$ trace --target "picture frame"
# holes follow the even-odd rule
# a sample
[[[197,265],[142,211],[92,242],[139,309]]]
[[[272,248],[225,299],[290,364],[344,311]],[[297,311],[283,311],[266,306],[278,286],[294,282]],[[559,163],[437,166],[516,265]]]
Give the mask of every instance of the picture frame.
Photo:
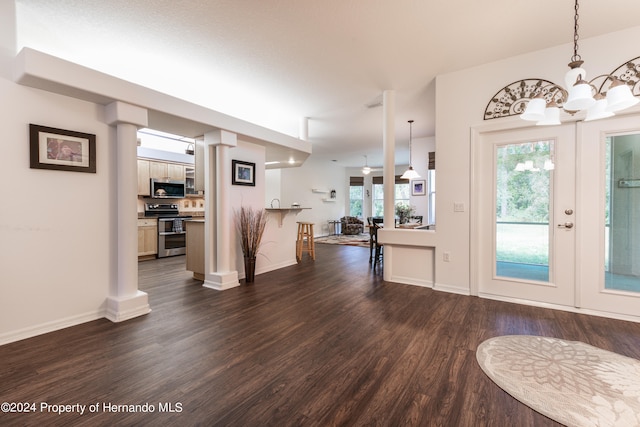
[[[255,163],[242,161],[238,160],[232,160],[232,184],[236,185],[255,186]]]
[[[426,180],[420,179],[416,180],[412,180],[411,183],[411,191],[413,196],[422,196],[426,195]]]
[[[92,173],[96,173],[96,135],[69,130],[60,129],[33,124],[29,124],[30,138],[30,169],[44,169]]]

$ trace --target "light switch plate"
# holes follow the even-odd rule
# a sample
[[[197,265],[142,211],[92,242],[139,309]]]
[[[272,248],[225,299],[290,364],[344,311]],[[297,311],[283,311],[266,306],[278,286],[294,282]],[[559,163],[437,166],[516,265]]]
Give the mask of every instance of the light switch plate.
[[[454,202],[454,212],[463,212],[465,211],[465,207],[464,203],[460,202]]]

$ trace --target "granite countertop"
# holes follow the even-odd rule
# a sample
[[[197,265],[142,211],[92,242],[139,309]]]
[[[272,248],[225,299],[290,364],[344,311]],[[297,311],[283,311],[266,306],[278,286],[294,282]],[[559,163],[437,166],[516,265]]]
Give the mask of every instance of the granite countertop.
[[[191,216],[194,218],[196,218],[204,220],[204,212],[190,212],[186,211],[188,212],[179,212],[179,214],[177,215],[184,216]],[[138,219],[151,218],[156,218],[160,217],[157,215],[147,216],[146,217],[144,212],[138,212]]]

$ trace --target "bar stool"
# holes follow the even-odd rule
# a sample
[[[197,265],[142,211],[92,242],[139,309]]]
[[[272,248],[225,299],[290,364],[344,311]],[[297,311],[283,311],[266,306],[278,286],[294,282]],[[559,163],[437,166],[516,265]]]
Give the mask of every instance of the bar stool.
[[[296,261],[302,261],[302,252],[308,252],[313,260],[315,260],[315,252],[314,231],[313,229],[314,223],[304,222],[297,222],[298,226],[296,245]],[[307,243],[306,248],[304,244],[305,238]]]

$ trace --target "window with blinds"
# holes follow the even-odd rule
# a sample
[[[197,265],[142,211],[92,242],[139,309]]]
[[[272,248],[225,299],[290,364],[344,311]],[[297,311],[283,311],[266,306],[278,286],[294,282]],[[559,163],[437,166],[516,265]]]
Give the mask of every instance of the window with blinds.
[[[352,216],[363,218],[364,185],[364,177],[350,177],[350,186],[349,190],[350,198],[350,202],[349,215]]]

